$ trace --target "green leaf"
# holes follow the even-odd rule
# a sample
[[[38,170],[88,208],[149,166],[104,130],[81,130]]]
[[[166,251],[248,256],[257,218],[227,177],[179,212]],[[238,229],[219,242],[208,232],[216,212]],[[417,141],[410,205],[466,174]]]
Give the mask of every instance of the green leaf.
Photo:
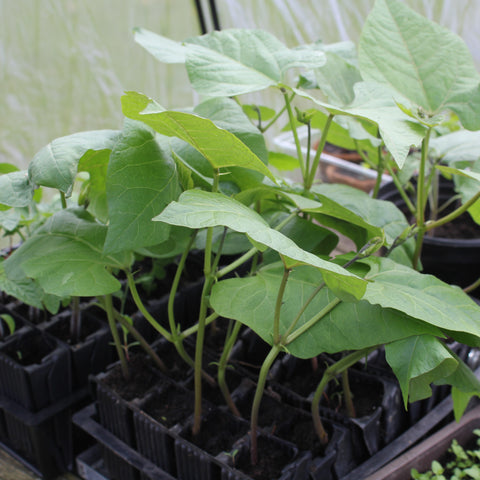
[[[399,109],[393,98],[394,93],[389,88],[382,85],[365,82],[359,82],[354,85],[355,99],[348,107],[339,107],[325,102],[299,90],[295,90],[299,95],[309,99],[329,112],[336,115],[347,115],[370,121],[377,125],[381,136],[398,166],[402,168],[411,146],[419,146],[426,132],[425,127],[413,122],[411,118]]]
[[[265,163],[267,163],[268,155],[264,137],[260,132],[251,122],[245,114],[241,106],[231,98],[213,98],[199,104],[194,108],[193,112],[214,122],[216,126],[232,133],[240,140]]]
[[[55,314],[60,302],[59,297],[55,301],[42,290],[39,285],[30,278],[28,278],[18,264],[14,265],[10,270],[8,276],[5,270],[5,260],[0,260],[0,290],[26,304],[36,308],[43,309],[44,304],[50,306],[49,311]],[[15,259],[11,260],[9,256],[9,263],[15,263]]]
[[[78,163],[82,156],[90,150],[99,150],[112,149],[119,135],[119,131],[109,130],[97,130],[99,131],[80,132],[68,136],[57,138],[39,151],[30,162],[28,170],[29,178],[32,184],[45,186],[57,189],[69,196],[72,191],[73,185],[78,169]]]
[[[330,103],[341,106],[345,106],[349,104],[353,101],[355,96],[353,87],[355,83],[362,81],[358,67],[336,53],[330,52],[326,52],[327,61],[325,65],[315,70],[315,73],[319,88],[324,92]]]
[[[436,328],[415,320],[398,311],[382,308],[363,301],[357,302],[341,302],[311,328],[287,345],[289,353],[300,358],[311,358],[323,352],[334,353],[349,350],[355,350],[382,344],[422,333],[441,334]],[[251,328],[267,343],[272,344],[273,314],[279,287],[283,273],[283,265],[278,263],[264,267],[253,277],[228,279],[218,282],[214,285],[210,299],[212,307],[219,315],[237,320]],[[280,314],[280,335],[285,333],[306,301],[323,280],[321,273],[316,269],[308,266],[299,266],[291,272],[287,284]],[[323,288],[304,312],[294,330],[298,331],[308,320],[337,298],[328,288]]]
[[[476,346],[480,346],[480,307],[466,294],[459,288],[447,284],[431,275],[422,274],[408,267],[400,265],[387,258],[377,257],[371,257],[359,261],[370,266],[370,271],[365,277],[369,282],[363,298],[373,304],[378,304],[385,308],[393,308],[444,330],[459,341]]]
[[[365,288],[364,281],[333,263],[323,260],[297,246],[292,240],[270,227],[264,219],[254,211],[235,200],[220,194],[196,190],[183,192],[178,202],[173,202],[159,215],[154,220],[196,229],[222,225],[236,231],[245,233],[256,242],[271,248],[284,255],[300,262],[315,266],[323,272],[327,284],[337,293],[360,299]]]
[[[131,254],[124,253],[117,255],[106,255],[102,253],[107,227],[99,224],[86,212],[81,208],[63,210],[50,217],[45,224],[4,262],[5,270],[9,278],[14,278],[19,267],[27,276],[35,279],[46,292],[59,296],[90,296],[105,295],[114,292],[120,288],[120,282],[107,271],[107,267],[116,268],[124,268],[129,266],[132,260]]]
[[[78,166],[78,171],[86,172],[89,174],[89,178],[83,182],[82,188],[82,192],[79,196],[79,205],[85,205],[88,211],[103,223],[108,222],[108,211],[106,189],[107,168],[110,157],[110,150],[102,150],[98,151],[88,151],[80,160]]]
[[[233,134],[216,126],[211,120],[200,117],[196,115],[182,112],[167,111],[155,113],[148,113],[141,110],[135,111],[135,107],[139,104],[139,94],[129,92],[122,97],[122,106],[124,114],[133,119],[142,121],[163,135],[176,137],[190,144],[197,150],[209,161],[213,168],[241,167],[256,171],[275,181],[274,177],[261,160],[241,141]],[[149,98],[144,97],[147,103]]]
[[[16,324],[14,319],[11,315],[4,313],[5,314],[0,314],[0,317],[8,327],[8,331],[7,335],[12,335],[15,331]],[[6,336],[5,334],[0,332],[0,338]],[[2,329],[4,328],[0,329],[0,330],[4,330]]]
[[[458,162],[474,162],[480,158],[480,131],[459,130],[454,132],[439,136],[431,139],[429,145],[431,153],[442,159],[443,162],[453,166]]]
[[[34,190],[33,186],[29,180],[27,171],[14,171],[0,176],[0,204],[1,204],[11,207],[24,207],[31,204],[33,197]]]
[[[314,192],[325,207],[321,212],[323,217],[315,216],[319,221],[326,226],[337,229],[354,240],[358,248],[362,246],[373,236],[381,236],[381,230],[385,231],[386,245],[390,246],[396,238],[408,227],[408,223],[401,211],[393,203],[371,198],[368,194],[357,189],[344,185],[321,184],[312,186],[312,192]],[[414,249],[414,241],[410,240],[394,250],[392,257],[396,261],[406,265],[411,265]],[[335,214],[338,207],[333,208],[335,204],[340,206],[350,214],[341,216]],[[345,225],[341,224],[337,226],[335,220],[328,220],[328,216],[348,221]],[[356,229],[352,229],[352,225],[357,225],[364,228],[363,232]],[[368,232],[367,237],[364,231]]]
[[[374,81],[388,86],[423,109],[429,115],[435,115],[447,109],[453,110],[466,128],[473,130],[480,129],[480,79],[468,47],[462,39],[452,32],[420,15],[403,3],[396,0],[377,0],[364,25],[359,45],[359,63],[362,76],[366,81]]]
[[[111,253],[154,245],[166,241],[169,231],[168,227],[150,220],[162,211],[169,202],[177,198],[180,193],[177,171],[165,148],[168,147],[168,139],[161,143],[154,132],[137,122],[127,122],[120,138],[111,153],[106,182],[106,193],[108,202],[109,220],[108,231],[104,247],[104,253]]]
[[[156,245],[136,249],[135,251],[143,255],[161,259],[165,259],[174,258],[183,253],[189,242],[192,234],[191,229],[175,226],[171,226],[168,238],[163,242]]]
[[[181,43],[162,36],[143,28],[134,28],[134,40],[160,61],[164,63],[185,63],[185,55],[186,47]]]
[[[259,120],[259,118],[263,121],[269,120],[275,117],[276,111],[269,107],[256,105],[254,104],[248,105],[250,104],[243,104],[242,108],[245,114],[251,119],[257,121]]]
[[[0,163],[0,174],[2,175],[14,172],[18,172],[19,170],[20,169],[16,166],[12,164],[8,163]]]
[[[192,86],[198,93],[212,97],[228,97],[258,91],[281,83],[286,72],[293,67],[308,68],[315,68],[321,66],[325,63],[325,56],[323,52],[303,49],[289,49],[270,33],[260,30],[238,29],[219,30],[200,37],[191,38],[186,41],[186,66]]]
[[[430,385],[435,379],[447,377],[457,369],[459,363],[451,355],[447,348],[435,337],[428,335],[419,335],[393,342],[385,345],[386,359],[398,379],[401,388],[405,406],[407,408],[408,401],[415,401],[430,397],[432,392]]]
[[[298,158],[292,156],[287,154],[275,152],[269,152],[268,159],[269,163],[279,171],[290,171],[298,169],[300,165]]]

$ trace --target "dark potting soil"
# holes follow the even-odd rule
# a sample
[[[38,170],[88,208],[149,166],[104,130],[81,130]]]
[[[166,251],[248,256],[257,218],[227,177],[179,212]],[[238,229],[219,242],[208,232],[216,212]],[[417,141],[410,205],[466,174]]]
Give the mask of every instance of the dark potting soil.
[[[140,354],[136,355],[132,355],[128,363],[130,379],[125,381],[120,364],[116,365],[101,381],[113,390],[123,398],[128,401],[134,398],[140,398],[158,381],[158,377],[154,373],[151,368],[151,362],[144,356]]]
[[[93,318],[84,315],[81,319],[81,325],[79,338],[75,339],[72,338],[70,330],[70,318],[65,318],[57,322],[47,329],[49,333],[67,344],[74,345],[82,342],[91,334],[98,330],[99,326],[98,321]]]
[[[372,414],[381,404],[383,396],[383,388],[381,382],[369,381],[366,378],[353,375],[350,375],[349,381],[352,394],[356,417],[358,418]],[[323,396],[320,404],[331,409],[346,415],[346,411],[342,385],[340,380],[335,387],[330,392],[328,396]]]
[[[432,236],[436,237],[452,239],[476,239],[480,238],[480,225],[476,224],[468,213],[465,213],[453,221],[435,229],[432,232]]]
[[[320,364],[314,369],[310,360],[306,360],[304,361],[298,362],[298,365],[294,372],[286,379],[281,383],[287,388],[300,395],[300,396],[307,397],[316,390],[322,378],[326,368],[324,364]]]
[[[37,335],[33,336],[28,336],[21,338],[21,341],[12,343],[12,344],[5,348],[4,353],[21,365],[26,366],[41,363],[42,359],[54,350],[55,347],[46,340],[43,335]]]
[[[142,408],[147,414],[168,428],[170,428],[178,423],[182,422],[192,414],[194,402],[192,393],[186,390],[175,388],[173,385],[166,388],[160,392],[156,392],[145,404]]]
[[[255,480],[270,480],[280,477],[282,470],[291,460],[283,449],[279,448],[277,444],[268,440],[266,437],[258,437],[258,461],[256,465],[252,465],[251,463],[249,454],[240,456],[241,457],[235,460],[235,468],[241,471]]]
[[[249,427],[248,423],[241,422],[236,423],[235,419],[225,414],[219,412],[214,414],[210,419],[202,422],[200,431],[197,435],[193,436],[190,428],[184,433],[184,438],[210,454],[215,456],[224,451],[229,451],[235,442],[245,435],[248,431]]]
[[[297,418],[289,426],[289,428],[281,428],[276,431],[275,435],[296,445],[299,451],[306,451],[310,450],[312,453],[312,457],[320,456],[324,456],[325,447],[321,443],[317,434],[315,431],[311,417],[306,418]],[[326,425],[325,427],[330,438],[332,433]]]

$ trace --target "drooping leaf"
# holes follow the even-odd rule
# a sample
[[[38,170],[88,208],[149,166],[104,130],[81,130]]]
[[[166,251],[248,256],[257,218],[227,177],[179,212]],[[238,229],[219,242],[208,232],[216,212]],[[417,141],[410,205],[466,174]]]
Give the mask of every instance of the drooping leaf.
[[[177,202],[173,202],[159,215],[154,220],[195,229],[222,225],[236,231],[245,233],[256,242],[273,249],[283,255],[296,260],[319,268],[324,274],[325,280],[332,290],[343,295],[349,294],[353,298],[361,298],[365,286],[363,280],[332,263],[324,260],[300,248],[292,241],[279,232],[271,228],[265,220],[254,211],[235,200],[220,194],[196,190],[191,190],[183,193]]]
[[[353,303],[341,302],[312,327],[287,345],[289,353],[300,358],[311,358],[323,352],[334,353],[365,348],[423,333],[442,334],[434,327],[417,321],[398,311],[382,308],[363,301]],[[283,272],[283,266],[278,263],[264,267],[253,277],[229,279],[220,281],[214,285],[210,299],[212,306],[217,313],[227,318],[233,318],[250,327],[266,342],[272,344],[273,315],[276,300]],[[302,266],[294,269],[289,276],[280,314],[280,333],[284,335],[306,301],[323,280],[321,273],[312,267]],[[323,288],[301,316],[293,331],[300,331],[309,319],[316,315],[337,298],[328,288]]]
[[[425,127],[415,122],[398,107],[393,97],[394,92],[385,86],[367,82],[359,82],[354,85],[355,97],[354,101],[347,107],[339,107],[325,102],[299,90],[295,90],[299,95],[308,98],[334,115],[347,115],[371,121],[378,126],[382,139],[398,165],[401,169],[412,145],[419,146],[426,132]]]
[[[371,257],[360,261],[369,266],[370,270],[366,277],[370,281],[367,286],[366,292],[363,298],[373,304],[378,304],[385,308],[394,308],[418,319],[436,326],[449,333],[456,340],[475,346],[480,346],[480,307],[466,294],[458,287],[451,286],[431,275],[422,274],[408,267],[400,265],[387,258],[379,257]]]
[[[162,135],[176,137],[190,144],[197,150],[209,161],[213,168],[242,167],[256,171],[268,177],[274,181],[274,177],[261,160],[240,140],[233,134],[216,126],[211,120],[187,113],[170,111],[166,111],[155,113],[147,113],[144,109],[135,111],[135,107],[140,104],[138,94],[130,92],[122,97],[122,106],[124,114],[133,119],[142,121]],[[229,155],[224,155],[227,150]]]
[[[180,193],[177,171],[165,148],[169,146],[167,141],[162,145],[154,132],[136,122],[127,122],[120,138],[111,153],[106,184],[109,218],[108,231],[104,247],[105,254],[155,245],[166,240],[169,230],[168,226],[150,221],[154,216],[161,212],[169,202],[177,198]]]
[[[57,138],[39,151],[30,162],[28,170],[29,178],[32,184],[45,186],[57,189],[69,196],[72,191],[73,185],[78,169],[78,163],[82,156],[90,150],[99,150],[112,149],[119,135],[119,131],[109,130],[97,130],[99,131],[80,132],[68,136]]]
[[[1,204],[11,207],[23,207],[28,206],[32,201],[34,192],[34,188],[29,180],[27,171],[14,171],[0,176],[0,204]]]
[[[115,292],[120,288],[120,283],[112,274],[107,271],[107,267],[118,268],[124,268],[129,266],[132,259],[130,253],[123,253],[116,255],[106,255],[102,253],[107,227],[101,225],[82,208],[61,210],[47,220],[44,225],[7,259],[4,263],[6,273],[9,278],[15,278],[16,271],[19,267],[28,277],[35,279],[45,292],[60,296],[90,296],[103,295]]]
[[[469,50],[464,41],[454,33],[418,14],[402,2],[395,0],[377,0],[364,25],[359,45],[359,64],[362,77],[368,81],[374,81],[391,87],[401,95],[423,109],[426,114],[435,115],[447,109],[453,110],[466,128],[473,130],[480,129],[480,78]]]
[[[448,377],[457,369],[458,363],[445,346],[435,337],[428,335],[419,335],[396,341],[385,345],[386,359],[399,381],[406,409],[408,401],[420,400],[431,396],[431,383],[440,378]]]
[[[315,68],[325,64],[325,57],[323,52],[319,51],[300,49],[289,49],[270,33],[261,30],[229,29],[215,32],[199,37],[191,38],[186,41],[186,66],[192,86],[200,94],[212,97],[225,97],[254,92],[273,86],[277,86],[283,81],[285,72],[294,67],[307,68]]]

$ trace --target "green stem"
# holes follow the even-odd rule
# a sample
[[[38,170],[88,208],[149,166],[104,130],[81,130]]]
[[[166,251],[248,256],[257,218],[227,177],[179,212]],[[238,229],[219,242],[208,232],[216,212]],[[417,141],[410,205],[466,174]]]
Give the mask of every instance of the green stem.
[[[330,113],[324,126],[320,140],[317,149],[310,172],[307,172],[307,178],[305,182],[304,187],[307,191],[310,190],[314,180],[316,171],[317,171],[320,160],[321,155],[324,149],[328,134],[330,126],[335,115]]]
[[[168,370],[163,362],[145,339],[132,324],[125,319],[123,315],[116,311],[115,317],[122,326],[127,329],[129,333],[134,337],[145,351],[152,359],[162,373],[167,373]]]
[[[234,327],[226,339],[222,354],[219,361],[217,381],[220,389],[223,395],[227,405],[235,416],[242,417],[232,398],[226,381],[225,376],[229,358],[233,347],[240,331],[242,325],[239,321],[234,321]]]
[[[416,244],[413,260],[413,268],[418,270],[425,231],[425,216],[426,200],[427,200],[425,180],[429,140],[431,132],[431,128],[429,128],[422,142],[421,158],[417,186],[417,201],[416,222],[418,229]]]
[[[175,341],[177,334],[177,327],[175,321],[174,302],[175,298],[184,268],[187,258],[196,236],[197,232],[198,231],[194,231],[181,257],[178,265],[176,271],[170,290],[167,309],[168,315],[169,326],[173,341]]]
[[[60,197],[61,201],[62,209],[66,209],[67,207],[66,197],[64,192],[60,191]]]
[[[310,170],[311,149],[311,125],[309,121],[307,124],[307,144],[306,163],[306,169],[307,175]]]
[[[290,100],[287,92],[282,89],[283,94],[288,115],[290,124],[294,138],[296,148],[297,156],[299,163],[304,183],[307,181],[307,173],[305,169],[305,165],[302,151],[300,141],[298,135],[297,129],[295,126],[295,120],[291,106]]]
[[[72,297],[71,315],[70,328],[70,334],[73,344],[77,343],[80,337],[81,329],[81,317],[80,304],[79,297],[74,296],[76,297]]]
[[[355,418],[356,416],[355,408],[353,402],[353,397],[350,386],[348,371],[349,372],[348,368],[341,373],[342,381],[342,385],[344,396],[345,402],[345,406],[347,414],[350,418]]]
[[[406,205],[412,215],[416,215],[416,208],[407,194],[396,174],[391,166],[387,161],[386,167],[388,172],[391,177],[393,182],[399,193]]]
[[[480,287],[480,278],[478,278],[475,282],[468,286],[463,289],[465,293],[469,293]]]
[[[273,342],[276,346],[281,342],[280,327],[280,313],[283,302],[283,299],[288,279],[292,269],[285,268],[280,285],[278,290],[275,308],[274,314],[273,331]]]
[[[186,329],[179,334],[179,338],[183,340],[184,339],[194,334],[198,331],[198,324],[196,324]],[[205,320],[205,326],[209,325],[211,323],[216,320],[219,316],[220,315],[215,312],[214,312],[208,316]]]
[[[385,167],[385,160],[382,154],[382,147],[380,144],[377,148],[378,163],[377,168],[377,174],[375,186],[372,195],[373,199],[378,197],[378,193],[381,186],[382,178]],[[380,138],[380,134],[378,130],[377,133],[377,137]]]
[[[103,300],[104,304],[107,315],[108,322],[112,335],[117,353],[120,361],[122,373],[125,380],[129,380],[129,371],[127,361],[122,346],[117,327],[115,320],[115,316],[111,294],[103,296]]]
[[[194,416],[192,430],[192,435],[195,436],[200,432],[202,408],[202,371],[203,351],[207,313],[210,293],[215,279],[212,269],[213,226],[207,229],[205,250],[204,251],[204,274],[205,280],[202,291],[201,298],[196,341],[194,365]],[[216,192],[218,189],[220,173],[218,169],[214,172],[214,180],[212,188],[212,192]]]
[[[266,126],[259,130],[263,133],[267,131],[278,119],[285,111],[287,107],[285,104],[280,111],[276,114]],[[296,95],[294,94],[293,93],[289,99],[289,103],[291,103]]]
[[[338,298],[335,298],[318,313],[299,328],[285,337],[284,345],[287,345],[291,343],[311,328],[321,319],[338,305],[342,301]]]
[[[172,336],[165,328],[160,325],[148,311],[142,301],[138,293],[134,279],[133,274],[129,271],[125,271],[129,288],[133,299],[136,306],[139,310],[144,316],[151,325],[168,341],[172,342]]]
[[[448,223],[452,221],[467,211],[474,203],[480,199],[480,192],[476,192],[478,193],[475,195],[461,206],[449,214],[435,221],[428,222],[425,226],[425,231],[430,231],[436,228]]]
[[[320,416],[319,408],[320,400],[329,381],[353,365],[358,361],[379,347],[375,346],[376,347],[370,347],[356,351],[344,357],[340,360],[326,369],[312,399],[311,410],[314,426],[321,442],[324,446],[328,441],[328,436],[323,426]]]
[[[263,395],[268,374],[273,363],[281,351],[281,345],[274,345],[271,349],[264,361],[260,370],[256,389],[252,405],[250,429],[251,439],[251,445],[250,449],[252,465],[256,465],[258,461],[258,441],[257,437],[258,421],[260,406]]]

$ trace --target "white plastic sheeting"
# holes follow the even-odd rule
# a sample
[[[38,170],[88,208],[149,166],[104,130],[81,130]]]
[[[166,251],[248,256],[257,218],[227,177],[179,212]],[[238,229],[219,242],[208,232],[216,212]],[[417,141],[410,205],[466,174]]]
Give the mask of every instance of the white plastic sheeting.
[[[126,90],[138,90],[154,98],[165,107],[183,107],[193,104],[197,99],[189,89],[187,76],[182,66],[161,65],[133,41],[132,27],[141,26],[178,41],[200,32],[193,0],[0,0],[0,162],[13,162],[24,168],[37,150],[56,137],[82,130],[121,127],[120,95]],[[349,39],[357,41],[364,21],[375,0],[216,0],[221,27],[263,28],[273,33],[290,46],[322,39],[327,43]],[[460,34],[469,46],[476,61],[480,66],[480,0],[404,0],[415,10]],[[264,92],[266,102],[277,102],[273,92]],[[252,100],[261,102],[262,98],[258,95]]]

